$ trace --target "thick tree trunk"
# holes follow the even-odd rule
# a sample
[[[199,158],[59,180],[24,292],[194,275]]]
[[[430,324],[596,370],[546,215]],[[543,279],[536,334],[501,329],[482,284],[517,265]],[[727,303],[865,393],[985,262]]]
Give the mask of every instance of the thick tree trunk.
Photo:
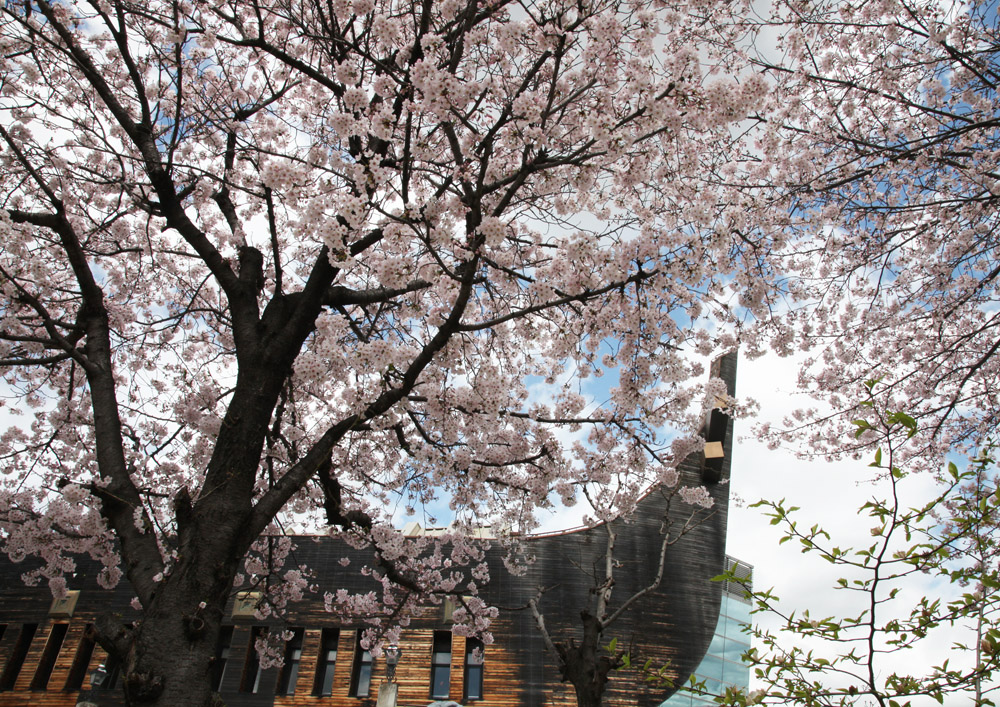
[[[239,515],[234,513],[234,518],[220,519],[212,529],[207,520],[192,517],[178,547],[174,565],[159,583],[151,600],[144,607],[142,622],[134,627],[126,627],[112,617],[102,617],[97,626],[98,640],[121,660],[123,688],[127,703],[132,707],[208,707],[218,703],[211,690],[211,671],[226,605],[246,549],[239,537],[240,529]],[[185,493],[177,505],[189,504]]]
[[[111,617],[103,617],[97,624],[99,639],[104,646],[119,656],[122,662],[122,684],[127,703],[133,707],[209,707],[218,703],[211,690],[211,670],[231,581],[217,581],[199,591],[195,587],[196,581],[186,581],[175,574],[173,580],[166,581],[152,604],[145,612],[142,623],[132,628],[123,626]]]
[[[198,625],[198,630],[191,632],[192,621],[187,617],[173,617],[165,616],[151,621],[147,619],[136,636],[133,658],[128,662],[131,669],[125,672],[123,685],[128,704],[134,707],[165,707],[169,705],[179,707],[211,707],[215,702],[210,681],[210,671],[219,632],[218,621],[211,626],[206,622]]]
[[[563,681],[571,682],[575,691],[578,707],[601,707],[606,686],[609,680],[608,674],[616,667],[615,660],[610,656],[602,654],[601,638],[604,626],[591,614],[585,611],[580,613],[583,626],[583,640],[578,644],[572,640],[569,645],[558,643]]]
[[[225,609],[237,573],[256,534],[249,531],[253,494],[268,424],[290,365],[285,361],[266,366],[257,361],[241,362],[240,376],[209,463],[203,488],[194,500],[185,486],[173,497],[176,526],[173,562],[144,602],[142,623],[127,628],[111,616],[97,622],[98,641],[121,660],[123,690],[129,707],[209,707],[220,703],[212,691],[211,672]],[[132,561],[126,552],[122,554],[126,565]]]
[[[574,688],[577,700],[578,707],[601,707],[603,699],[604,684],[598,685],[592,681],[587,680],[582,683],[574,683]]]

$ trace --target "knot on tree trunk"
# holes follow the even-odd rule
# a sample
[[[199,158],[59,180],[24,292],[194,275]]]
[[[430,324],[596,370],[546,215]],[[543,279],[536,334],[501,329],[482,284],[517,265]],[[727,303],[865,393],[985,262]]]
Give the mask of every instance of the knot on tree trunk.
[[[123,660],[129,653],[134,637],[133,630],[124,624],[115,616],[108,614],[101,614],[94,623],[95,636],[98,642],[109,654],[113,654]]]
[[[162,677],[146,671],[135,671],[128,673],[125,677],[125,692],[130,702],[137,703],[156,700],[164,690],[164,682]]]
[[[192,641],[198,640],[204,635],[206,628],[206,622],[201,616],[195,615],[193,616],[184,616],[183,621],[184,632],[186,637]]]

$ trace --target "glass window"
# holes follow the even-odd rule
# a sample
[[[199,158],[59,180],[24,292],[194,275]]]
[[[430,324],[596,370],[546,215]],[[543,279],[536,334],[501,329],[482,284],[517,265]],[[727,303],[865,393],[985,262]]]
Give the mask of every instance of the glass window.
[[[431,666],[431,698],[449,698],[450,685],[452,638],[450,631],[435,631],[433,638],[433,648]]]
[[[361,645],[362,633],[359,629],[357,633],[352,674],[352,680],[349,695],[353,697],[368,697],[370,689],[373,661],[371,653]]]
[[[259,657],[256,648],[257,640],[263,635],[264,627],[258,626],[254,626],[251,631],[250,638],[246,654],[240,688],[240,692],[257,694],[259,690],[261,674]]]
[[[320,653],[318,659],[313,691],[313,695],[320,696],[331,696],[337,655],[337,646],[339,639],[339,629],[322,629]]]
[[[234,626],[222,626],[220,632],[216,647],[215,658],[211,668],[211,680],[212,690],[217,692],[221,690],[223,681],[225,677],[226,669],[231,657],[231,648]]]
[[[95,645],[93,624],[87,624],[81,637],[64,687],[64,691],[75,691],[81,689],[92,658]]]
[[[50,632],[31,683],[31,690],[46,690],[59,653],[63,644],[68,628],[68,624],[62,623],[57,623],[52,625]]]
[[[712,641],[708,650],[709,653],[720,655],[724,653],[725,647],[727,642],[725,634],[718,632],[713,635]]]
[[[13,689],[22,668],[33,638],[37,630],[37,624],[23,624],[9,658],[0,677],[0,691],[5,691]]]
[[[743,624],[749,624],[751,619],[751,604],[736,600],[729,601],[729,605],[727,614]]]
[[[737,665],[731,663],[727,663],[725,669],[725,678],[726,682],[734,686],[746,689],[749,688],[750,680],[750,672],[747,666],[742,664]]]
[[[484,648],[482,641],[474,638],[466,638],[464,686],[464,701],[477,700],[482,698],[483,692]]]
[[[721,681],[723,674],[723,660],[718,656],[707,654],[703,659],[697,671],[699,675],[702,675],[708,678]]]
[[[119,681],[121,677],[122,662],[116,655],[108,655],[101,667],[104,672],[99,678],[99,682],[95,685],[92,678],[92,688],[98,690],[111,691],[118,687]]]
[[[730,639],[727,641],[725,651],[717,654],[721,655],[727,660],[736,663],[740,663],[742,654],[749,648],[749,645],[740,641]]]
[[[284,657],[284,663],[279,678],[277,694],[284,695],[294,695],[301,660],[304,632],[304,628],[295,628],[291,639],[286,642]]]

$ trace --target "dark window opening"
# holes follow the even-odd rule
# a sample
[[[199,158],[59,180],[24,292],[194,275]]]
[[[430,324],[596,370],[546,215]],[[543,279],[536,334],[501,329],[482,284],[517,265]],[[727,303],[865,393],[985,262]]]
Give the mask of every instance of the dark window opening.
[[[68,624],[62,623],[52,624],[49,635],[30,686],[32,690],[46,690],[59,653],[63,644],[68,628]]]
[[[104,664],[98,669],[104,671],[97,676],[98,683],[92,679],[92,688],[98,690],[109,691],[117,688],[120,681],[122,669],[122,664],[121,659],[117,656],[108,654]]]
[[[11,654],[0,677],[0,691],[8,691],[13,689],[22,668],[33,638],[37,629],[37,624],[23,624]]]
[[[301,659],[304,634],[304,628],[295,628],[291,639],[286,642],[284,657],[284,664],[280,672],[277,694],[282,695],[294,695]]]
[[[372,656],[369,650],[363,648],[361,644],[362,632],[358,630],[354,655],[351,685],[349,693],[350,697],[368,697],[370,690],[373,662]]]
[[[114,690],[120,686],[123,664],[120,656],[108,654],[105,659],[105,663],[100,666],[96,674],[91,677],[91,688],[97,690],[109,691]],[[125,626],[130,629],[134,626],[130,623]]]
[[[339,629],[322,629],[320,652],[318,658],[313,691],[313,695],[320,696],[330,696],[332,692],[332,687],[336,662],[339,637]]]
[[[433,639],[433,649],[431,665],[431,697],[448,699],[450,691],[452,636],[449,631],[435,631]]]
[[[225,676],[226,668],[231,656],[231,648],[234,626],[222,626],[220,632],[216,647],[215,657],[211,668],[211,680],[212,690],[217,692],[221,689],[223,680]]]
[[[259,657],[256,648],[257,641],[263,635],[264,627],[256,626],[251,629],[249,644],[247,650],[241,682],[240,692],[257,694],[260,687],[261,674]]]
[[[464,686],[464,701],[468,701],[482,699],[483,691],[484,661],[484,645],[481,640],[473,638],[466,638]]]
[[[81,689],[90,664],[95,646],[93,624],[87,624],[79,643],[70,669],[64,689],[68,691],[75,691]]]

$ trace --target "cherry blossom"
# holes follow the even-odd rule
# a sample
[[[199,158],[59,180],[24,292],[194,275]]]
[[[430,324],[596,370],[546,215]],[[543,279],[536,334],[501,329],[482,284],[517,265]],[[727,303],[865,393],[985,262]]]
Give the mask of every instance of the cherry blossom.
[[[9,556],[45,559],[33,580],[46,579],[57,593],[75,554],[88,553],[103,562],[102,582],[127,578],[146,618],[130,630],[108,615],[97,625],[102,642],[128,666],[123,682],[129,704],[209,705],[208,671],[226,600],[234,590],[260,590],[260,613],[276,612],[313,589],[308,568],[295,566],[285,527],[313,526],[371,552],[371,562],[342,567],[372,577],[380,591],[356,597],[323,587],[330,612],[370,619],[369,647],[394,634],[419,605],[467,594],[461,630],[485,636],[493,610],[477,599],[483,548],[470,538],[477,523],[504,529],[506,542],[535,528],[535,510],[614,480],[601,519],[627,513],[651,483],[677,484],[674,466],[697,447],[704,405],[720,388],[706,381],[704,360],[737,345],[744,308],[763,313],[776,290],[770,228],[751,229],[758,151],[745,127],[760,122],[769,89],[742,52],[741,3],[626,0],[503,2],[365,0],[332,2],[153,0],[147,3],[17,0],[0,7],[0,364],[14,422],[0,438],[0,539]],[[430,515],[443,505],[456,521],[444,536],[403,537],[394,510]],[[597,406],[566,381],[602,378],[608,392]],[[190,655],[185,670],[162,670],[165,655]],[[201,617],[199,634],[185,628],[183,615]]]
[[[758,138],[761,154],[758,183],[775,187],[785,235],[777,259],[789,279],[783,288],[792,307],[781,321],[768,320],[770,346],[783,355],[805,352],[808,358],[798,383],[824,404],[787,420],[805,448],[821,454],[856,453],[874,438],[861,434],[856,445],[843,444],[870,379],[880,379],[880,404],[917,416],[922,443],[907,451],[938,470],[947,451],[974,448],[995,431],[998,419],[997,268],[997,32],[995,4],[975,2],[963,5],[919,0],[889,0],[869,3],[777,3],[765,29],[779,32],[777,51],[761,55],[756,62],[772,81],[777,110]]]

